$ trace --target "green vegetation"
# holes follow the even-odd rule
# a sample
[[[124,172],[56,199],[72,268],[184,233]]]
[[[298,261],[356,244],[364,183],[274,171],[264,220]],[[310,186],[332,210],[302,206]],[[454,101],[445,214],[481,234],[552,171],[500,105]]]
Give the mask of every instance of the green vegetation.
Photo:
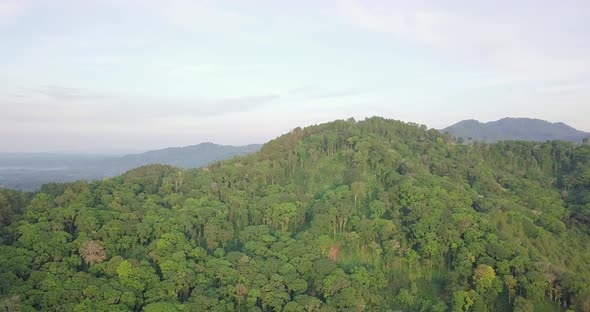
[[[38,191],[43,184],[57,182],[70,182],[80,180],[92,181],[119,175],[129,170],[142,166],[152,164],[163,164],[183,168],[197,168],[206,166],[212,163],[256,152],[260,149],[261,145],[256,144],[241,146],[220,145],[212,143],[199,143],[201,144],[182,147],[175,147],[121,156],[62,154],[51,154],[41,153],[37,154],[19,153],[0,153],[0,188],[4,188],[28,191]]]
[[[375,117],[362,121],[346,120],[295,130],[266,144],[258,153],[215,164],[205,169],[183,170],[161,165],[144,166],[112,179],[90,183],[47,184],[36,194],[0,192],[1,229],[0,264],[0,297],[5,311],[340,311],[590,311],[590,147],[564,143],[505,142],[497,144],[458,145],[451,136],[420,126]]]

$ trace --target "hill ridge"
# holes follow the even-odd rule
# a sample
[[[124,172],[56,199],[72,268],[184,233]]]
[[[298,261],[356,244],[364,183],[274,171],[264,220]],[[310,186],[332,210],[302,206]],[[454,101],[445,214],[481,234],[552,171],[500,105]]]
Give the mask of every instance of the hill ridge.
[[[69,182],[77,180],[93,180],[116,176],[134,168],[151,164],[163,164],[175,166],[181,168],[189,168],[202,167],[214,162],[258,151],[262,145],[258,144],[252,144],[240,146],[226,145],[221,145],[210,142],[204,142],[199,144],[180,147],[172,147],[119,156],[54,154],[50,153],[24,154],[0,154],[0,187],[28,190],[37,190],[43,183],[58,182]]]
[[[582,143],[584,139],[590,137],[590,133],[578,130],[562,122],[550,122],[542,119],[521,117],[505,117],[498,120],[485,122],[481,122],[473,119],[464,120],[456,123],[441,130],[441,132],[449,133],[464,140],[473,140],[482,141],[490,143],[507,140],[514,140],[537,141],[541,142],[555,140],[560,140],[578,143]]]
[[[214,163],[204,169],[182,169],[164,165],[147,165],[103,181],[45,185],[37,194],[0,190],[0,274],[6,282],[0,288],[0,302],[27,310],[74,311],[383,311],[388,309],[410,311],[562,311],[569,308],[583,311],[590,301],[590,208],[590,146],[557,141],[547,143],[508,141],[492,144],[458,144],[452,136],[421,125],[377,117],[342,120],[295,129],[265,144],[259,152]]]

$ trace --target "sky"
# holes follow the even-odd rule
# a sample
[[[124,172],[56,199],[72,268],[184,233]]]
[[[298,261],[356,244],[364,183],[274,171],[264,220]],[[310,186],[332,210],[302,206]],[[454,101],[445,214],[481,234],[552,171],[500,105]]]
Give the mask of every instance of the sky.
[[[411,1],[383,0],[211,1],[183,0],[0,0],[0,152],[133,152],[172,146],[183,146],[208,141],[224,144],[263,143],[297,127],[351,117],[359,119],[375,115],[442,128],[464,119],[495,120],[504,117],[530,117],[565,123],[584,131],[590,130],[590,0]]]

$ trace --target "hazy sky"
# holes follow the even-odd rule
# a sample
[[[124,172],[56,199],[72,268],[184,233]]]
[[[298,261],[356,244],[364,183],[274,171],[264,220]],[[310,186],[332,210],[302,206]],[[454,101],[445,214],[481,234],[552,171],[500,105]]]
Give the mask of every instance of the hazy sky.
[[[256,1],[129,0],[0,0],[0,151],[134,151],[210,141],[227,144],[259,143],[271,139],[293,128],[340,118],[380,115],[440,128],[469,117],[485,121],[506,117],[533,117],[562,122],[590,132],[590,1],[551,0],[453,1],[338,0]]]

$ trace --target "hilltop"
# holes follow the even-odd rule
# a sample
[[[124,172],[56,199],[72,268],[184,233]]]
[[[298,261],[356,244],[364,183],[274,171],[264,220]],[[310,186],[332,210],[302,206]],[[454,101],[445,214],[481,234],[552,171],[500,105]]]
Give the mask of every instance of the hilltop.
[[[527,118],[504,118],[499,120],[483,123],[476,120],[464,120],[441,130],[444,133],[449,133],[466,141],[470,141],[475,140],[484,142],[493,143],[500,141],[513,140],[536,141],[543,142],[547,141],[558,140],[580,143],[586,138],[590,138],[590,133],[584,132],[576,129],[561,122],[553,123],[544,120]]]
[[[590,191],[590,147],[564,142],[503,142],[496,144],[458,144],[452,136],[418,125],[375,117],[360,121],[343,120],[296,129],[265,144],[258,152],[213,164],[201,169],[182,169],[164,165],[148,165],[102,181],[45,185],[38,193],[1,192],[0,296],[4,303],[26,310],[77,311],[387,311],[562,311],[568,308],[584,311],[590,302]]]

